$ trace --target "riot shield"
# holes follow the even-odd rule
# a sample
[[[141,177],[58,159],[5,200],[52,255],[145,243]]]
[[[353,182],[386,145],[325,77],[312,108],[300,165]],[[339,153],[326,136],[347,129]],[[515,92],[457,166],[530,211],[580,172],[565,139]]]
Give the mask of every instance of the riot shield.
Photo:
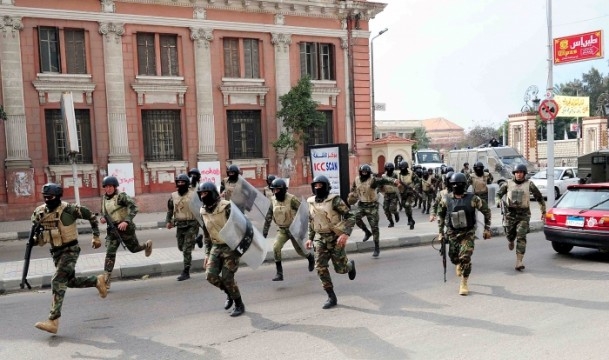
[[[488,204],[489,208],[492,208],[496,206],[496,195],[500,187],[496,184],[489,184],[491,185],[487,185],[488,191]]]
[[[225,225],[219,232],[220,236],[231,249],[242,254],[240,259],[253,269],[257,269],[263,262],[266,257],[267,251],[266,240],[262,234],[258,231],[239,209],[231,200],[231,214]]]
[[[259,216],[263,221],[270,207],[271,203],[269,199],[266,196],[240,176],[239,176],[238,180],[231,196],[231,200],[241,211],[243,213],[247,212],[249,217],[253,220],[257,220]]]
[[[311,249],[306,249],[305,244],[308,238],[309,218],[309,206],[306,199],[302,198],[301,203],[293,221],[289,228],[289,230],[292,235],[296,240],[302,251],[306,254],[311,252]]]
[[[195,218],[199,223],[202,228],[205,228],[204,223],[202,218],[200,212],[202,205],[202,203],[197,193],[195,191],[195,193],[191,200],[189,204],[189,208],[193,214]]]

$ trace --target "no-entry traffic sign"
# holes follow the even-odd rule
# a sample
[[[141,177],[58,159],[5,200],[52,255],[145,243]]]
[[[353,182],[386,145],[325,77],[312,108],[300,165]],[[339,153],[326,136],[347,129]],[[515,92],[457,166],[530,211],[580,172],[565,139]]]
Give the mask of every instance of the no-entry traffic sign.
[[[548,100],[544,100],[540,103],[539,110],[539,114],[541,119],[546,121],[553,120],[555,119],[558,113],[559,109],[559,107],[555,100],[550,99]]]

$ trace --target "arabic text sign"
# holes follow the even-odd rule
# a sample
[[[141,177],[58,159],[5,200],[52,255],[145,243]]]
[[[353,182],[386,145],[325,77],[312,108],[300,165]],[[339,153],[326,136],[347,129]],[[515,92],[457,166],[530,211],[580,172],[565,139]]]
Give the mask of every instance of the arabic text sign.
[[[338,194],[340,195],[340,182],[339,151],[339,147],[326,147],[324,148],[317,148],[311,149],[311,161],[313,177],[320,175],[325,175],[329,180],[331,184],[331,193]]]
[[[554,39],[554,64],[559,64],[603,58],[602,30],[598,30],[592,32],[568,36]]]
[[[201,177],[200,182],[202,183],[210,181],[214,183],[219,190],[220,188],[222,178],[222,174],[220,168],[220,161],[210,161],[208,162],[198,162],[197,166],[201,173]]]
[[[559,109],[557,117],[586,117],[590,116],[589,97],[585,97],[567,96],[555,95],[554,100],[559,104]]]

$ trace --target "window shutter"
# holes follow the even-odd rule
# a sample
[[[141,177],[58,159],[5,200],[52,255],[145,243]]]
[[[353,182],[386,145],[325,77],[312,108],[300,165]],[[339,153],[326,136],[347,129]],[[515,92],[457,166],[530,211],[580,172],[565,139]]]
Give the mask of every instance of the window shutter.
[[[177,36],[173,35],[160,35],[159,39],[160,41],[161,67],[161,75],[166,76],[179,76],[178,70],[177,41]]]
[[[256,39],[244,39],[244,48],[245,78],[260,78],[259,65],[259,41]]]
[[[67,73],[72,74],[86,74],[86,56],[84,30],[78,29],[65,29],[64,32],[66,57]]]
[[[138,75],[149,75],[153,76],[156,75],[156,62],[154,42],[154,34],[146,33],[137,33],[138,69]]]
[[[224,72],[226,77],[239,78],[240,76],[239,51],[238,47],[239,45],[239,40],[232,38],[225,38],[223,42],[224,44]]]
[[[301,77],[305,77],[307,74],[307,60],[306,47],[306,43],[302,42],[298,45],[300,45],[300,67]]]

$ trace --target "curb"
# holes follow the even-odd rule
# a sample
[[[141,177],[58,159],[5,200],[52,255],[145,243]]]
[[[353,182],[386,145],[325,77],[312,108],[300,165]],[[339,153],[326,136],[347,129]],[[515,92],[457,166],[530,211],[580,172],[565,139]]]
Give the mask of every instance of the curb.
[[[144,276],[155,277],[179,274],[184,266],[181,257],[180,259],[120,266],[116,266],[112,275],[112,279],[123,280],[127,279],[140,278]],[[429,245],[436,236],[436,232],[416,235],[384,238],[380,243],[380,249],[386,249]],[[32,290],[37,289],[50,288],[52,274],[28,276],[28,281],[32,287]],[[374,241],[363,242],[357,241],[345,244],[347,253],[356,253],[371,252],[374,247]],[[21,271],[18,278],[0,279],[0,294],[20,291]],[[202,273],[203,263],[202,252],[193,253],[191,273]],[[301,259],[294,249],[290,248],[282,251],[282,260],[290,260]],[[530,232],[543,231],[543,221],[530,221]],[[164,227],[165,222],[141,224],[137,229]],[[493,236],[504,236],[503,226],[490,226]],[[98,275],[101,270],[87,270],[76,272],[76,276]],[[269,250],[266,255],[264,262],[271,265],[274,261],[273,251]],[[243,262],[240,266],[246,266]]]
[[[30,232],[28,231],[21,231],[19,232],[12,232],[0,233],[0,241],[28,240]],[[136,224],[136,230],[146,230],[158,228],[165,228],[167,222],[163,221],[158,222],[147,222],[139,224]],[[90,234],[93,232],[89,226],[79,226],[78,229],[78,234]],[[106,226],[102,225],[100,228],[100,234],[106,234],[107,232]]]

